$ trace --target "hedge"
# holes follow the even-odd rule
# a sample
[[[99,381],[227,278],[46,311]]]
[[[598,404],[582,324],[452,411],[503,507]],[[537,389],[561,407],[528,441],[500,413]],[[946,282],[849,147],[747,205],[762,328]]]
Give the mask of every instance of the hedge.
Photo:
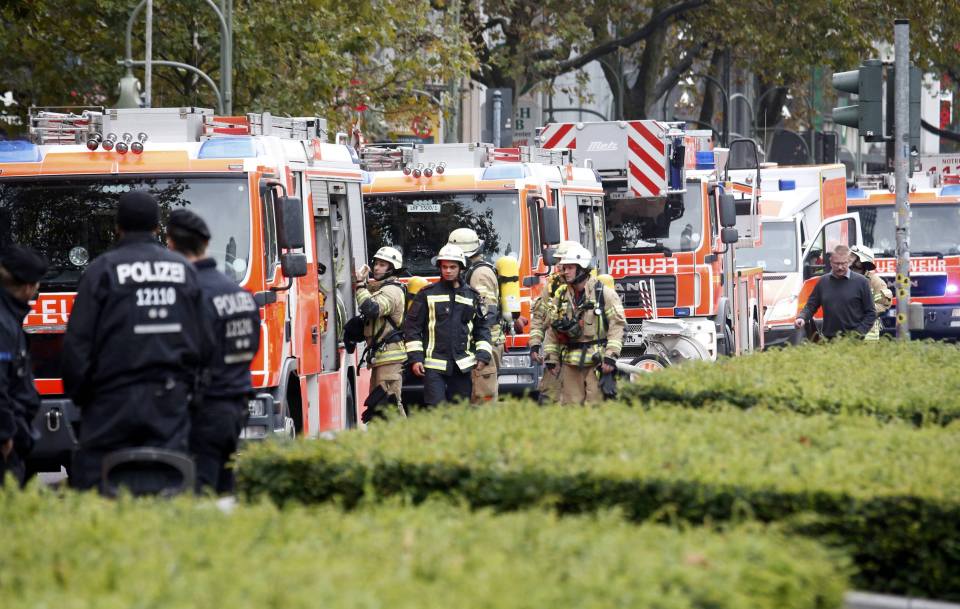
[[[323,442],[265,443],[239,455],[239,487],[248,499],[268,495],[278,503],[338,501],[349,507],[362,500],[401,495],[417,502],[435,495],[503,511],[547,505],[562,513],[583,513],[616,506],[635,522],[652,518],[696,523],[733,521],[753,517],[765,522],[784,521],[793,532],[808,534],[851,551],[859,572],[857,586],[875,591],[960,599],[960,458],[960,434],[940,427],[918,428],[902,423],[883,424],[869,417],[796,415],[766,411],[663,409],[641,410],[618,404],[597,408],[541,408],[528,404],[514,403],[479,409],[449,408]]]
[[[820,609],[841,607],[849,561],[817,544],[756,526],[719,532],[702,529],[679,531],[654,524],[636,528],[611,514],[561,520],[541,511],[500,516],[487,512],[471,512],[446,505],[369,507],[348,513],[333,507],[280,510],[268,504],[240,506],[225,514],[212,503],[187,500],[163,502],[124,500],[109,502],[92,495],[19,492],[10,488],[0,492],[0,519],[4,524],[3,550],[0,554],[0,592],[5,607],[111,608],[115,607],[280,608],[352,607],[433,608],[575,608],[592,607]]]
[[[829,413],[859,413],[874,416],[882,420],[901,419],[917,425],[946,425],[960,417],[960,350],[956,345],[926,341],[901,342],[886,339],[876,343],[850,340],[821,345],[809,344],[799,347],[772,350],[739,358],[726,358],[718,362],[690,363],[645,376],[636,383],[622,387],[623,398],[643,405],[652,400],[673,402],[692,407],[709,407],[725,403],[742,408],[758,407],[804,414]]]

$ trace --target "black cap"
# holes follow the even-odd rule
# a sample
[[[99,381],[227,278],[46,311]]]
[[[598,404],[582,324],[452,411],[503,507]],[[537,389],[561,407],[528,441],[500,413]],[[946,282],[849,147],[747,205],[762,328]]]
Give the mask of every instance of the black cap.
[[[201,217],[192,211],[182,208],[172,211],[169,217],[168,226],[191,232],[199,236],[205,241],[209,241],[211,234],[207,225]]]
[[[121,230],[134,232],[152,231],[159,226],[160,212],[156,199],[148,191],[134,190],[125,193],[120,197],[117,210],[117,225]]]
[[[48,261],[33,248],[17,245],[11,245],[0,251],[0,264],[18,281],[25,284],[36,283],[45,275],[48,269]]]

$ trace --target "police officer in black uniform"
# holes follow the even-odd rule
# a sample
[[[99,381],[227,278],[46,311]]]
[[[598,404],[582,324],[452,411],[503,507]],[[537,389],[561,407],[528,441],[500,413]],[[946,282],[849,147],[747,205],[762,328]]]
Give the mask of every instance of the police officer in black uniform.
[[[191,415],[190,449],[195,459],[198,492],[207,489],[220,493],[232,493],[234,484],[233,470],[228,466],[231,455],[236,451],[239,437],[248,416],[248,400],[252,394],[250,363],[258,351],[260,339],[260,321],[259,308],[250,293],[216,269],[216,260],[205,256],[211,234],[204,220],[189,210],[179,208],[170,214],[167,229],[167,242],[169,248],[183,255],[194,264],[203,293],[206,321],[214,334],[214,347],[204,375],[202,400],[195,402]]]
[[[34,384],[27,339],[22,327],[24,319],[30,310],[30,301],[36,296],[40,280],[47,271],[47,261],[36,252],[26,247],[11,245],[0,252],[0,487],[8,471],[20,483],[25,482],[25,461],[32,448],[34,440],[32,422],[40,405],[40,399]]]
[[[116,221],[120,239],[116,246],[93,261],[81,279],[64,340],[63,373],[66,392],[81,410],[80,446],[74,457],[70,483],[81,490],[100,486],[102,459],[109,453],[123,448],[150,447],[187,452],[190,425],[188,408],[203,362],[207,361],[213,340],[204,322],[202,294],[193,265],[181,255],[163,248],[156,237],[159,229],[159,207],[154,197],[146,191],[129,191],[119,198]]]

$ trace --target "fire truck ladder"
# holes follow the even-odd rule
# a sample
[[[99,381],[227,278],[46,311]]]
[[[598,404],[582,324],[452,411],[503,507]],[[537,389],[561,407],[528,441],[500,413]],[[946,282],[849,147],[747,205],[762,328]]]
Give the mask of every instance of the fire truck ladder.
[[[75,107],[30,107],[29,112],[29,132],[33,141],[40,145],[69,145],[86,143],[88,135],[97,131],[102,123],[104,108],[96,107],[77,106]]]
[[[299,140],[307,140],[318,139],[322,141],[327,141],[327,123],[325,119],[317,117],[276,117],[267,112],[257,114],[251,113],[247,115],[251,135],[259,135],[274,136],[286,139]]]

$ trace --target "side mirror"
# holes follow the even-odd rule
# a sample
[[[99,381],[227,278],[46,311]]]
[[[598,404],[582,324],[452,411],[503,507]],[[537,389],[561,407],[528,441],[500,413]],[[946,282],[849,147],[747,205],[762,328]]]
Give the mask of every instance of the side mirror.
[[[559,244],[562,239],[560,227],[560,211],[558,207],[544,207],[540,209],[541,219],[542,242],[548,245],[554,245]]]
[[[305,254],[301,253],[285,253],[280,255],[281,268],[285,277],[289,278],[302,277],[307,274],[307,258]]]
[[[557,263],[555,252],[555,248],[549,247],[543,250],[543,257],[544,263],[548,266],[553,266]]]
[[[728,227],[724,227],[721,231],[721,239],[722,243],[727,244],[734,244],[738,242],[739,238],[738,230],[736,228]]]
[[[277,216],[278,245],[284,249],[299,249],[305,247],[302,201],[296,197],[280,197],[276,208]]]
[[[719,201],[719,219],[721,226],[725,228],[736,226],[736,204],[733,195],[728,193],[720,194]]]
[[[256,303],[260,308],[268,304],[272,304],[277,302],[277,297],[276,292],[272,291],[262,291],[260,292],[256,292],[253,296]]]

